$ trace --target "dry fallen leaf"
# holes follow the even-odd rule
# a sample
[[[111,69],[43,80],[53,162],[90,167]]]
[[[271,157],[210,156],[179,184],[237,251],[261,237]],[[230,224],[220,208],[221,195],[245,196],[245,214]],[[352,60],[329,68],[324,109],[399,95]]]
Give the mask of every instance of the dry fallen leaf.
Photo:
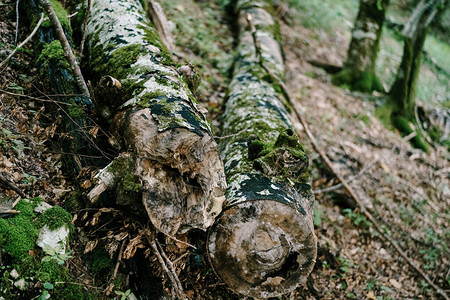
[[[377,300],[375,295],[373,291],[369,291],[366,296],[367,298],[368,299],[373,300]]]
[[[395,288],[400,290],[402,288],[402,284],[397,281],[398,280],[393,279],[389,279],[389,283]]]
[[[98,242],[98,240],[93,240],[95,241],[89,241],[86,245],[84,252],[84,254],[86,254],[92,251],[97,246]]]

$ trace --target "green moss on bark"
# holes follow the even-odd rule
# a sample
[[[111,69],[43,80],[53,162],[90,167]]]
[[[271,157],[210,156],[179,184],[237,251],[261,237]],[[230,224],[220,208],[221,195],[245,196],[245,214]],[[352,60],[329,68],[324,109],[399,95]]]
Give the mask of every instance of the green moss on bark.
[[[425,141],[423,136],[420,131],[416,129],[416,124],[405,117],[401,115],[394,115],[393,113],[392,118],[392,124],[401,132],[403,136],[406,136],[415,132],[416,134],[411,140],[411,142],[413,146],[422,150],[427,153],[428,153],[429,149],[429,144]]]
[[[120,178],[117,185],[117,189],[126,193],[135,193],[139,192],[142,186],[139,181],[138,176],[134,175],[135,165],[134,161],[132,157],[117,157],[109,167],[108,170],[114,174],[114,176]]]
[[[61,44],[59,40],[55,40],[47,44],[43,44],[43,49],[38,57],[37,62],[43,66],[44,68],[48,68],[49,65],[56,65],[61,68],[70,70],[70,65],[64,55],[64,51]]]
[[[130,66],[135,63],[138,57],[143,53],[145,53],[145,47],[139,44],[133,44],[118,49],[113,52],[106,63],[102,64],[101,63],[95,64],[94,72],[101,74],[108,74],[118,79],[122,79],[126,77],[126,75],[130,73]],[[93,57],[103,57],[106,55],[102,52],[97,56]]]
[[[374,72],[362,72],[346,68],[337,73],[332,76],[332,83],[339,86],[348,87],[352,90],[354,90],[369,93],[373,91],[385,92],[384,88],[378,78]]]

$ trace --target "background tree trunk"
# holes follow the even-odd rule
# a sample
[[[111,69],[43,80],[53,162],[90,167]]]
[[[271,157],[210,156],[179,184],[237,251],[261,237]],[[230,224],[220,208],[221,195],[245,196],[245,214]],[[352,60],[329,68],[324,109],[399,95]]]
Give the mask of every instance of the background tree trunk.
[[[223,166],[217,145],[214,140],[208,123],[197,107],[196,101],[183,79],[173,66],[171,55],[160,39],[156,30],[147,19],[144,9],[139,1],[131,0],[94,0],[92,4],[91,17],[87,25],[87,37],[90,69],[94,78],[99,79],[103,76],[108,75],[105,80],[115,93],[105,93],[104,88],[97,96],[97,103],[102,114],[111,124],[111,131],[116,141],[125,151],[112,163],[100,173],[98,186],[89,194],[94,201],[104,189],[115,187],[115,194],[118,204],[136,208],[143,201],[147,214],[155,227],[160,231],[171,235],[180,230],[195,228],[205,229],[212,224],[216,215],[220,213],[226,186]]]
[[[284,66],[280,46],[277,40],[279,33],[278,25],[268,11],[271,11],[270,1],[239,1],[236,7],[236,13],[238,17],[239,40],[233,78],[229,88],[229,93],[224,114],[223,135],[228,136],[220,145],[222,151],[228,183],[227,197],[228,207],[210,230],[208,240],[208,249],[210,260],[216,273],[236,292],[259,299],[277,296],[292,291],[307,278],[314,265],[316,256],[316,240],[312,223],[313,197],[310,187],[307,183],[308,159],[295,133],[287,112],[283,104],[280,87],[275,78],[281,78],[284,72]]]
[[[375,67],[381,34],[387,8],[389,4],[389,0],[360,0],[360,5],[359,10],[352,33],[352,37],[347,58],[342,71],[332,77],[333,83],[339,85],[344,84],[348,84],[352,89],[366,92],[370,92],[374,90],[385,92],[375,73]]]
[[[395,127],[406,135],[415,131],[409,123],[415,121],[415,91],[421,64],[421,55],[428,27],[438,11],[439,7],[445,1],[435,0],[421,0],[414,10],[403,31],[404,41],[404,46],[402,60],[398,69],[396,78],[391,88],[389,97],[393,107],[391,119]],[[428,152],[428,145],[423,141],[419,131],[417,131],[417,135],[412,140],[414,146]]]

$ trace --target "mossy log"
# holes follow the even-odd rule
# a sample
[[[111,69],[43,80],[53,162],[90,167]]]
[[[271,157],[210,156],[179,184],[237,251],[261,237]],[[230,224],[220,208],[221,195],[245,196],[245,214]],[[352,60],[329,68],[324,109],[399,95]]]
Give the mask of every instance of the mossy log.
[[[47,104],[46,109],[55,117],[52,121],[56,121],[59,127],[60,137],[56,142],[62,150],[66,171],[77,177],[84,167],[104,165],[104,160],[92,157],[102,157],[100,148],[96,144],[95,138],[87,131],[96,125],[88,117],[88,111],[93,110],[93,104],[90,98],[84,95],[78,86],[70,65],[65,57],[63,48],[54,29],[50,20],[46,20],[41,25],[33,40],[36,56],[36,64],[40,76],[46,88],[45,92],[59,95],[51,98],[55,102]],[[35,26],[43,9],[38,0],[29,0],[21,3],[22,13],[26,18],[31,28]],[[51,1],[54,10],[61,24],[67,40],[71,42],[72,29],[68,17],[68,13],[58,1]]]
[[[295,133],[287,111],[283,103],[283,96],[274,77],[283,77],[284,69],[282,52],[277,39],[278,25],[269,12],[271,8],[270,1],[238,1],[236,8],[239,30],[239,41],[233,76],[224,114],[223,135],[227,136],[220,145],[228,184],[226,209],[209,231],[207,247],[211,263],[216,273],[234,291],[257,299],[272,297],[289,292],[305,281],[315,263],[317,249],[312,220],[313,202],[314,198],[307,180],[308,159]]]
[[[335,85],[349,85],[351,89],[367,92],[377,91],[384,92],[384,89],[375,73],[375,67],[384,20],[385,20],[386,10],[389,4],[389,0],[360,0],[359,10],[352,33],[352,37],[348,52],[347,59],[342,70],[338,73],[332,76],[332,80]]]
[[[150,220],[159,231],[172,235],[179,231],[195,228],[205,229],[213,223],[215,217],[220,213],[225,196],[226,181],[218,147],[212,135],[210,125],[197,107],[196,101],[183,78],[176,70],[170,54],[158,35],[157,31],[147,19],[144,9],[139,1],[135,0],[92,0],[91,16],[87,26],[87,41],[90,70],[95,81],[107,76],[102,82],[112,89],[98,88],[96,95],[96,102],[104,118],[109,122],[112,135],[123,150],[122,154],[98,175],[99,182],[89,195],[93,201],[106,189],[114,189],[118,204],[125,205],[131,208],[143,203]]]

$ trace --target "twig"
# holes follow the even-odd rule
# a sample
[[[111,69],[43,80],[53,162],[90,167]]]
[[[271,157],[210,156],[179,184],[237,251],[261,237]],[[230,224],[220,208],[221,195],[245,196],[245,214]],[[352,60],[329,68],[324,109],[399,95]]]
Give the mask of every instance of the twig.
[[[21,48],[35,35],[41,24],[44,20],[44,16],[42,12],[41,15],[41,16],[38,22],[30,35],[21,43],[10,53],[7,58],[0,63],[0,73],[3,71],[1,70],[9,61],[18,50],[19,49]]]
[[[17,0],[16,3],[16,20],[15,37],[14,43],[16,46],[18,37],[19,23],[19,1],[21,0]]]
[[[83,29],[81,42],[80,47],[80,54],[82,58],[83,56],[84,47],[86,36],[86,30],[89,16],[91,3],[91,0],[87,0],[87,6],[83,23]]]
[[[19,196],[24,198],[26,197],[24,193],[13,183],[5,177],[4,176],[0,174],[0,183],[4,185],[6,187],[12,190],[18,194]]]
[[[48,14],[54,28],[63,48],[65,57],[66,57],[73,71],[75,79],[83,95],[90,98],[90,94],[80,69],[77,63],[74,55],[67,39],[64,33],[63,29],[59,20],[54,10],[50,1],[48,0],[41,0],[42,5],[46,10]]]
[[[0,7],[4,7],[11,6],[17,4],[15,2],[11,2],[11,3],[0,4]]]
[[[111,281],[113,281],[117,276],[118,271],[120,263],[121,262],[123,253],[126,240],[127,239],[124,239],[121,246],[118,257],[117,261],[113,274],[111,278]]]
[[[71,106],[74,104],[62,102],[50,99],[44,99],[31,96],[27,95],[19,94],[11,92],[5,91],[7,90],[0,89],[0,93],[2,93],[13,96],[21,97],[26,98],[32,100],[43,102],[49,102],[66,105]],[[48,95],[48,97],[55,96],[53,95]]]
[[[168,234],[163,232],[164,236],[165,235],[176,242],[192,247],[194,249],[198,249],[195,246],[186,242],[184,242]]]
[[[351,182],[355,179],[360,176],[364,173],[372,166],[377,162],[379,161],[379,158],[377,158],[369,163],[355,175],[354,175],[346,180],[348,184],[349,183]],[[314,194],[319,194],[332,191],[338,189],[342,187],[342,184],[340,183],[333,186],[322,189],[316,190],[313,191]]]
[[[169,269],[174,276],[176,283],[180,288],[182,293],[184,294],[184,292],[182,290],[182,285],[176,273],[176,271],[172,262],[167,256],[165,252],[159,242],[155,239],[154,241],[158,247],[162,256],[166,262]]]
[[[4,210],[6,211],[1,211],[0,214],[16,214],[21,212],[17,210]]]
[[[283,81],[266,67],[264,66],[264,62],[259,50],[258,52],[260,56],[260,62],[262,67],[279,84],[287,100],[293,108],[296,116],[302,125],[314,149],[321,157],[330,170],[333,172],[342,185],[354,200],[360,208],[361,212],[373,223],[375,230],[379,232],[382,237],[392,245],[392,246],[413,269],[424,278],[427,283],[434,288],[437,293],[441,295],[444,299],[449,300],[450,299],[444,291],[436,285],[432,281],[425,272],[420,269],[407,255],[398,245],[396,241],[395,241],[384,232],[374,217],[367,209],[353,190],[335,168],[326,154],[319,146],[314,136],[311,132],[307,123],[300,112],[300,110],[291,98],[289,90]],[[251,18],[246,17],[252,30],[252,35],[255,43],[255,47],[258,47],[256,36],[255,28],[251,23]]]
[[[20,195],[14,202],[15,203],[13,203],[11,208],[13,209],[18,203],[22,198]]]
[[[189,252],[185,252],[184,254],[177,258],[172,262],[174,265],[178,263],[178,261],[179,261],[191,253]]]
[[[155,240],[151,240],[151,239],[147,234],[147,238],[153,251],[157,258],[161,266],[171,281],[173,285],[174,296],[178,299],[188,299],[184,292],[180,282],[177,275],[173,269],[173,264],[169,261],[172,266],[172,268],[170,271],[169,269],[163,257],[163,256],[159,250]],[[165,257],[167,257],[164,252],[163,252]]]

